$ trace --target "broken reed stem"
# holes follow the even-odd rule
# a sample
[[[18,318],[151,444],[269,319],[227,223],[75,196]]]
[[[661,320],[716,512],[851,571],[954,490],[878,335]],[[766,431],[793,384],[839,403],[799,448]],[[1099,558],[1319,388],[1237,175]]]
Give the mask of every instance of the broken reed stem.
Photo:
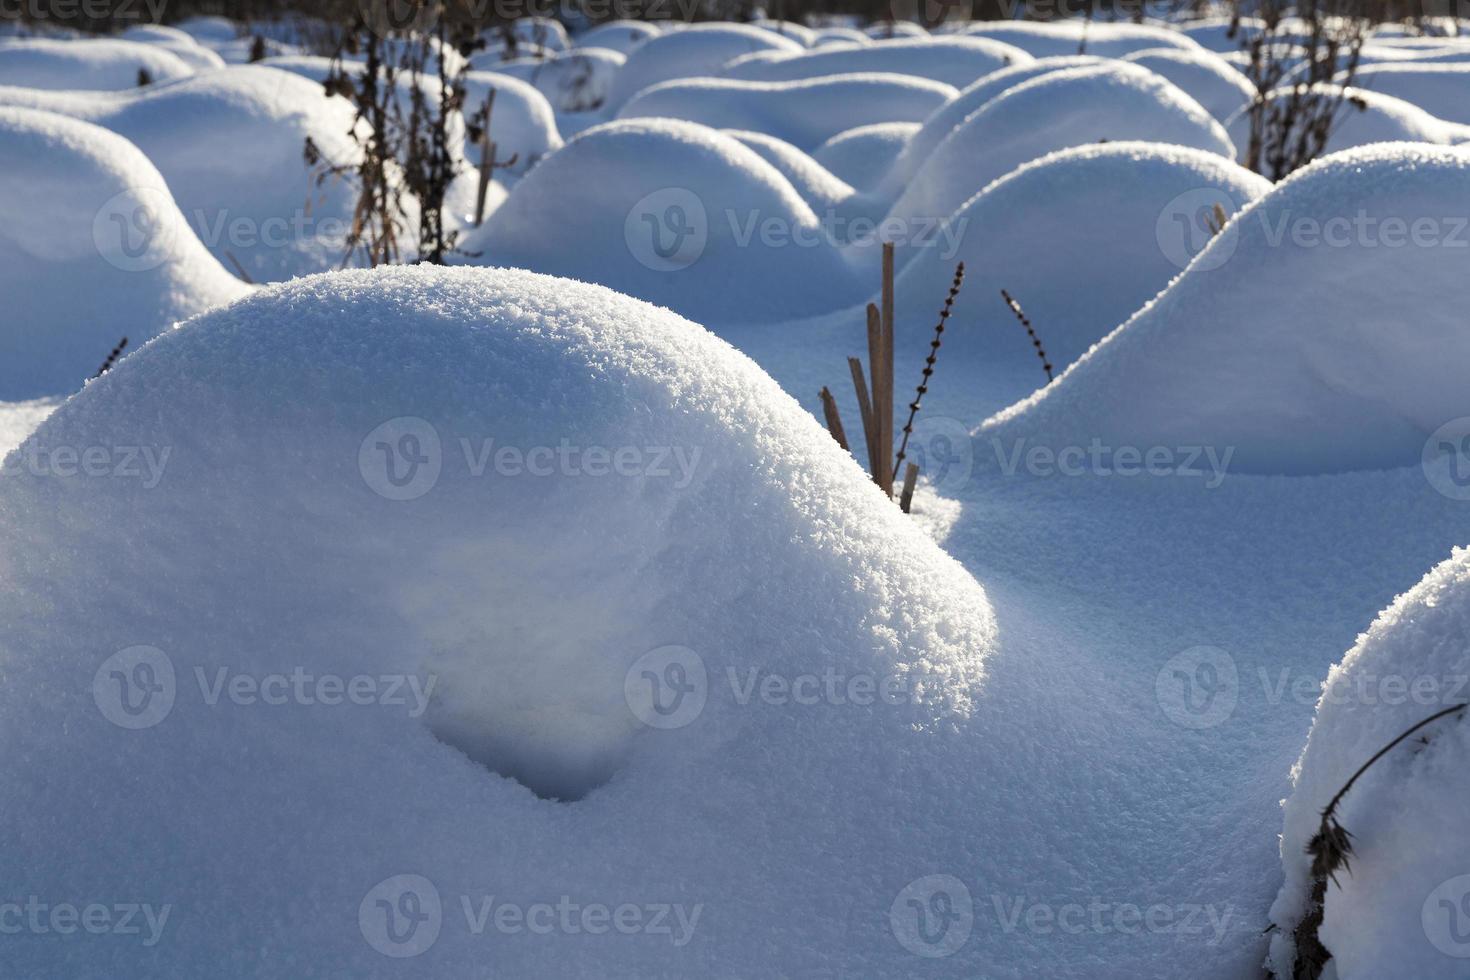
[[[861,420],[863,427],[870,464],[870,472],[874,470],[877,450],[874,439],[875,430],[873,416],[873,408],[869,398],[869,394],[860,359],[855,357],[849,357],[848,361],[858,402]]]
[[[101,377],[110,370],[121,356],[128,343],[128,339],[125,335],[112,350],[104,362],[99,368],[93,378]]]
[[[903,513],[910,513],[913,496],[919,471],[918,465],[911,462],[906,467],[900,499],[900,506]]]
[[[1053,369],[1040,340],[1034,330],[1030,321],[1019,304],[1006,290],[1002,288],[1001,295],[1013,313],[1024,328],[1031,340],[1048,379],[1048,383],[1054,380]]]
[[[964,262],[959,262],[956,268],[954,279],[941,309],[920,382],[917,387],[915,399],[909,404],[909,414],[902,432],[902,437],[895,461],[893,473],[896,478],[906,456],[906,448],[913,430],[913,425],[934,370],[946,323],[952,312],[953,305],[961,289],[964,276]],[[910,464],[916,475],[918,468]]]
[[[880,426],[880,456],[885,466],[880,472],[880,484],[889,496],[893,495],[894,471],[887,469],[889,461],[893,459],[894,439],[894,415],[893,406],[895,306],[894,287],[894,243],[884,242],[882,248],[882,266],[881,317],[883,326],[881,356],[884,384],[878,421]]]
[[[828,388],[824,386],[819,393],[827,427],[834,439],[843,450],[851,452],[849,446],[835,399]]]

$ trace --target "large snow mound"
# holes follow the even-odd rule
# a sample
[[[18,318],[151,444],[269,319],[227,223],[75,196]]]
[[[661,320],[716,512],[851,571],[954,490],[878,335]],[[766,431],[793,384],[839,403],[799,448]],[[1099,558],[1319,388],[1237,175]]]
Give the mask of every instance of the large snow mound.
[[[671,120],[619,120],[588,129],[538,165],[512,189],[506,201],[464,245],[467,251],[484,253],[484,264],[501,263],[599,283],[711,323],[782,319],[833,309],[856,288],[856,277],[836,248],[829,230],[782,174],[762,157],[733,138],[699,125]]]
[[[0,84],[46,89],[122,90],[136,88],[146,79],[155,83],[185,77],[193,73],[193,69],[178,56],[156,45],[112,39],[60,40],[35,38],[0,40]]]
[[[1198,46],[1187,36],[1164,27],[1126,24],[1086,23],[1078,19],[1050,22],[1031,22],[1021,23],[985,22],[968,27],[967,36],[995,39],[1024,50],[1036,57],[1046,57],[1084,54],[1115,58],[1150,48],[1173,47],[1188,50],[1198,50]]]
[[[28,816],[0,828],[0,873],[17,894],[99,896],[171,906],[162,941],[65,943],[35,931],[7,938],[6,967],[17,975],[200,976],[250,972],[262,950],[282,951],[298,974],[469,976],[493,961],[507,975],[689,975],[741,968],[899,972],[915,959],[886,926],[904,884],[965,855],[998,815],[986,795],[1029,783],[1035,763],[969,733],[997,637],[986,593],[883,495],[817,423],[742,354],[680,317],[595,287],[514,271],[397,269],[318,276],[283,284],[163,336],[59,409],[11,460],[66,445],[132,446],[161,465],[153,481],[18,472],[0,483],[1,750],[8,761],[8,804]],[[662,927],[555,935],[466,919],[459,895],[512,904],[678,906]],[[430,913],[433,925],[389,921],[384,909]],[[918,842],[894,846],[896,827]]]
[[[1354,85],[1359,88],[1402,99],[1423,109],[1431,115],[1451,122],[1470,125],[1470,100],[1466,96],[1470,88],[1470,64],[1422,64],[1408,63],[1361,66],[1354,79]]]
[[[1428,435],[1470,412],[1470,398],[1459,367],[1467,353],[1464,323],[1466,255],[1470,253],[1470,150],[1417,144],[1377,144],[1324,158],[1302,169],[1233,219],[1158,298],[1104,340],[1047,389],[987,422],[987,428],[1027,434],[1034,442],[1086,447],[1094,438],[1109,446],[1205,446],[1233,453],[1232,471],[1263,473],[1321,473],[1400,466],[1418,461]]]
[[[777,170],[818,215],[833,213],[855,193],[854,188],[828,171],[811,156],[789,143],[762,133],[724,129],[724,133],[757,153]]]
[[[752,58],[731,66],[724,74],[728,77],[752,81],[775,82],[817,78],[829,75],[879,72],[910,75],[939,82],[957,89],[967,87],[982,76],[1008,65],[1030,60],[1026,53],[1007,44],[980,38],[949,37],[899,40],[855,48],[828,47],[774,58]]]
[[[725,64],[740,56],[759,51],[799,52],[805,49],[796,42],[753,26],[734,24],[697,24],[690,27],[649,39],[634,49],[613,82],[606,104],[608,110],[615,111],[640,91],[652,85],[673,79],[716,75]]]
[[[72,392],[93,374],[124,336],[132,350],[176,321],[238,297],[249,291],[204,250],[178,210],[160,174],[134,145],[105,129],[59,115],[0,106],[0,232],[0,290],[6,310],[0,320],[0,400],[11,401]]]
[[[597,48],[615,51],[626,56],[643,43],[657,36],[661,33],[656,26],[646,22],[631,20],[615,20],[598,25],[574,37],[575,46],[579,48]]]
[[[1465,803],[1470,797],[1470,719],[1462,712],[1429,724],[1371,766],[1344,796],[1334,815],[1352,837],[1352,858],[1328,885],[1317,937],[1332,955],[1338,977],[1411,977],[1429,979],[1462,977],[1470,946],[1464,915],[1470,907],[1470,845],[1464,832]],[[1470,551],[1460,549],[1385,610],[1327,677],[1306,747],[1293,772],[1295,789],[1286,803],[1281,850],[1286,879],[1273,910],[1272,966],[1277,976],[1293,976],[1294,932],[1308,911],[1312,884],[1308,842],[1317,834],[1323,810],[1359,767],[1401,734],[1442,709],[1470,700]]]
[[[884,190],[890,200],[902,191],[943,140],[971,115],[1003,92],[1033,78],[1055,71],[1100,63],[1102,59],[1090,56],[1071,56],[1042,58],[1009,66],[987,74],[922,120],[922,127],[912,138],[883,182]]]
[[[1224,122],[1253,100],[1256,89],[1245,76],[1224,59],[1210,52],[1167,48],[1150,48],[1130,54],[1124,60],[1144,67],[1166,79],[1192,97],[1218,120]]]
[[[625,64],[626,57],[619,52],[595,48],[580,48],[570,51],[557,53],[545,58],[521,58],[499,64],[492,68],[493,72],[518,78],[532,84],[558,112],[584,112],[600,109],[608,99],[613,80]]]
[[[1190,97],[1148,70],[1120,62],[1048,73],[1006,90],[969,116],[943,140],[918,170],[890,213],[907,218],[946,218],[986,185],[1024,163],[1055,150],[1102,141],[1132,140],[1168,143],[1205,150],[1232,159],[1236,153],[1223,127]]]
[[[961,323],[980,323],[979,329],[959,329],[946,333],[942,355],[946,369],[955,361],[1009,366],[1014,373],[1040,382],[1042,375],[1030,341],[1003,304],[998,291],[1007,289],[1021,304],[1043,338],[1051,362],[1058,368],[1068,365],[1167,286],[1209,238],[1196,213],[1217,203],[1230,215],[1270,190],[1270,182],[1212,153],[1160,144],[1122,142],[1073,148],[1042,157],[997,180],[947,221],[952,239],[939,234],[904,267],[897,280],[898,307],[915,314],[903,343],[910,349],[921,348],[959,260],[968,270],[956,313]]]
[[[763,82],[705,78],[668,82],[646,89],[622,107],[618,118],[659,117],[688,120],[716,128],[751,130],[773,136],[809,151],[845,130],[880,123],[921,121],[957,94],[952,86],[912,76],[876,73],[843,75],[784,82]]]
[[[183,61],[195,72],[216,70],[225,66],[223,59],[211,49],[204,46],[187,33],[174,27],[151,24],[136,26],[125,31],[119,37],[123,40],[154,45],[170,52]]]
[[[351,166],[361,152],[349,138],[355,113],[345,98],[327,97],[321,87],[293,73],[257,66],[239,66],[133,91],[113,93],[47,92],[14,88],[0,89],[0,104],[21,105],[74,116],[121,134],[142,150],[164,176],[171,193],[198,236],[218,259],[233,269],[237,261],[254,281],[272,281],[340,266],[345,256],[356,200],[355,189],[339,177],[321,181],[302,155],[309,138],[328,161]]]

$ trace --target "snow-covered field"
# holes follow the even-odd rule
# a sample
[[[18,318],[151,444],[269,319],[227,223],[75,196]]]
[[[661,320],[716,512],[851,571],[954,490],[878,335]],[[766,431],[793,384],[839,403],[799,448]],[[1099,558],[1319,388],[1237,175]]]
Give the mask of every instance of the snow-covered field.
[[[1470,683],[1470,20],[1436,20],[1428,37],[1380,26],[1355,73],[1315,88],[1346,99],[1323,156],[1275,183],[1248,168],[1253,88],[1226,21],[885,24],[520,22],[466,52],[439,45],[425,79],[397,78],[382,97],[405,114],[440,97],[438,65],[466,94],[445,128],[447,268],[422,262],[410,231],[394,264],[361,269],[361,169],[373,130],[334,84],[372,77],[360,61],[325,58],[299,30],[200,18],[105,37],[0,29],[0,765],[0,977],[896,977],[1427,980],[1470,977]],[[848,357],[871,371],[868,303],[882,307],[883,242],[892,243],[895,429],[924,383],[905,458],[921,467],[910,514],[873,481]],[[405,229],[426,212],[410,170],[389,165]],[[965,272],[931,368],[935,319],[962,261]],[[824,427],[823,387],[834,395],[852,453]],[[1018,300],[1044,356],[1001,297]]]

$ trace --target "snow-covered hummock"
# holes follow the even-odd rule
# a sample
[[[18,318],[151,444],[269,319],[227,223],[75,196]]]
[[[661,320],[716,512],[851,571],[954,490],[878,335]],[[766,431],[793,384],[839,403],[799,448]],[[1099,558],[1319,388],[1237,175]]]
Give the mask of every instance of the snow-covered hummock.
[[[555,53],[545,59],[521,58],[496,65],[493,69],[498,74],[512,75],[534,85],[558,112],[583,112],[599,109],[607,100],[613,80],[625,63],[625,56],[613,50],[580,47],[569,51]]]
[[[723,66],[734,59],[758,51],[779,51],[796,53],[805,50],[797,42],[757,27],[738,24],[696,24],[690,27],[651,38],[634,49],[614,81],[607,103],[609,111],[615,111],[639,92],[652,85],[673,79],[718,75]]]
[[[806,47],[813,47],[817,38],[816,31],[804,25],[785,20],[757,19],[751,22],[753,25],[791,39]]]
[[[1329,153],[1369,144],[1395,141],[1454,144],[1470,140],[1470,127],[1445,121],[1404,100],[1355,87],[1343,88],[1319,82],[1318,90],[1343,93],[1345,99],[1338,108],[1324,152]],[[1243,163],[1249,151],[1251,121],[1248,108],[1243,108],[1225,124]],[[1267,97],[1272,104],[1292,98],[1290,90],[1281,89]],[[1292,129],[1291,143],[1300,138],[1299,126]]]
[[[1052,364],[1059,369],[1071,363],[1168,285],[1210,237],[1201,215],[1218,202],[1228,216],[1271,189],[1268,181],[1213,153],[1162,144],[1122,142],[1078,147],[1047,155],[1008,174],[970,201],[947,222],[958,248],[942,237],[924,248],[911,248],[896,283],[898,307],[906,312],[900,342],[909,350],[921,349],[960,259],[968,272],[955,314],[961,323],[979,323],[979,329],[957,329],[944,336],[945,366],[958,362],[1020,378],[1026,386],[1012,393],[1019,398],[1040,384],[1044,377],[1027,335],[1012,319],[998,293],[1006,288],[1022,305],[1043,339]]]
[[[1435,64],[1429,65],[1408,63],[1362,66],[1354,78],[1355,87],[1402,99],[1419,107],[1435,117],[1460,124],[1470,124],[1470,65],[1450,64]]]
[[[202,45],[187,33],[177,28],[160,25],[139,25],[124,31],[119,37],[124,40],[154,45],[169,51],[184,61],[196,72],[215,70],[224,67],[225,63],[213,50]]]
[[[919,168],[927,161],[939,144],[968,117],[1004,91],[1030,79],[1058,70],[1101,63],[1102,59],[1091,56],[1067,56],[1042,58],[1006,67],[990,73],[966,88],[923,120],[921,128],[910,141],[883,182],[884,193],[890,201],[905,189]]]
[[[1217,17],[1189,21],[1179,25],[1178,31],[1204,48],[1222,55],[1239,53],[1252,35],[1264,28],[1263,22],[1254,17],[1243,17],[1236,21],[1229,17]]]
[[[863,30],[869,38],[885,43],[893,39],[926,38],[930,34],[923,27],[913,22],[898,20],[884,20],[870,25]]]
[[[729,129],[722,131],[754,151],[779,171],[791,184],[798,193],[819,216],[832,212],[855,193],[854,188],[837,177],[820,164],[811,156],[789,143],[762,133]]]
[[[63,40],[30,38],[0,40],[0,84],[52,90],[88,89],[95,90],[122,90],[138,88],[144,77],[155,83],[186,77],[194,70],[180,57],[157,45],[116,39]]]
[[[558,21],[552,18],[537,16],[522,16],[511,21],[503,27],[491,29],[485,32],[485,38],[492,43],[503,38],[507,30],[518,45],[541,48],[553,53],[565,51],[571,46],[565,27]]]
[[[994,39],[1024,50],[1036,57],[1044,57],[1086,54],[1114,58],[1149,48],[1172,47],[1198,51],[1198,46],[1187,37],[1171,29],[1156,26],[1091,22],[1085,24],[1080,18],[1048,22],[981,22],[966,29],[968,36]]]
[[[301,974],[470,976],[491,956],[507,975],[694,975],[737,963],[754,973],[870,970],[896,976],[917,961],[888,928],[889,908],[908,882],[986,849],[983,865],[1019,869],[1046,858],[1026,839],[1004,854],[982,846],[1036,772],[1013,725],[976,735],[998,634],[986,592],[885,497],[817,422],[743,355],[687,320],[599,288],[518,271],[400,268],[299,279],[167,334],[63,406],[27,446],[171,448],[157,480],[44,476],[23,467],[0,483],[1,748],[8,768],[8,805],[28,816],[0,826],[0,874],[17,895],[127,896],[172,910],[160,941],[66,943],[36,932],[6,938],[6,967],[17,975],[200,976],[247,971],[260,950],[286,950]],[[495,904],[679,905],[655,931],[569,935],[470,930],[459,897],[494,896]],[[400,898],[393,875],[419,875],[443,902],[436,928],[410,941],[381,917]],[[837,684],[839,704],[739,696],[771,674]],[[232,694],[234,679],[300,673],[304,697]],[[1013,943],[998,934],[970,940],[968,966]],[[357,679],[355,702],[319,682]]]
[[[1233,452],[1232,472],[1304,474],[1402,466],[1418,461],[1427,436],[1449,421],[1470,414],[1470,394],[1460,369],[1468,353],[1464,316],[1467,199],[1470,195],[1470,150],[1420,144],[1378,144],[1332,155],[1302,169],[1233,219],[1160,296],[1086,355],[1050,387],[986,423],[993,432],[1025,433],[1033,442],[1085,446],[1095,437],[1112,446],[1206,446]]]
[[[117,343],[126,336],[132,351],[172,323],[249,292],[203,248],[178,210],[160,173],[132,143],[104,129],[57,114],[0,106],[0,228],[0,292],[6,309],[0,319],[0,402],[75,392],[100,366]]]
[[[600,24],[574,37],[575,46],[579,48],[594,48],[610,50],[627,55],[644,42],[660,34],[659,28],[646,22],[629,20],[618,20]]]
[[[465,250],[485,253],[476,263],[517,266],[602,284],[713,324],[790,318],[837,308],[861,290],[818,215],[776,168],[737,140],[701,125],[671,120],[619,120],[584,131],[525,175],[479,232],[466,236]]]
[[[817,47],[831,45],[845,45],[849,44],[864,46],[874,43],[870,37],[854,28],[838,27],[827,27],[816,30],[814,39],[810,47]]]
[[[672,81],[644,90],[620,109],[618,118],[659,117],[682,119],[714,127],[753,130],[779,138],[810,151],[844,130],[875,123],[920,122],[956,96],[956,90],[949,85],[909,75],[872,73],[839,75],[791,81],[748,81],[720,78],[706,78]]]
[[[15,88],[0,89],[0,104],[21,105],[71,115],[117,132],[138,146],[165,177],[173,197],[198,236],[221,262],[234,270],[237,261],[255,282],[273,281],[341,266],[356,201],[355,191],[345,180],[330,178],[320,184],[302,154],[309,137],[329,160],[351,165],[361,153],[348,137],[355,115],[347,100],[327,97],[323,89],[300,75],[267,67],[245,65],[195,76],[174,83],[115,93],[29,91]]]
[[[491,115],[490,137],[496,142],[498,160],[505,161],[515,156],[515,163],[507,168],[513,174],[523,174],[544,156],[562,145],[555,114],[546,97],[532,85],[520,79],[498,72],[468,71],[459,77],[466,96],[466,108],[472,115],[482,108],[493,88],[495,95]],[[478,166],[481,161],[481,147],[475,143],[465,146],[468,158]]]
[[[892,73],[928,79],[961,89],[987,74],[1003,67],[1030,60],[1025,52],[1009,45],[987,39],[961,37],[925,38],[883,42],[865,47],[843,48],[834,46],[773,58],[751,58],[730,66],[723,74],[727,77],[751,81],[780,82],[856,73]]]
[[[1218,120],[1224,122],[1252,100],[1256,90],[1244,75],[1224,59],[1213,53],[1205,51],[1191,51],[1175,48],[1150,48],[1127,55],[1124,60],[1144,67],[1163,77],[1192,97]]]
[[[1233,160],[1235,151],[1223,127],[1189,96],[1150,71],[1124,62],[1051,72],[1007,89],[963,120],[921,165],[889,213],[903,218],[946,218],[988,184],[1021,165],[1054,150],[1103,141],[1138,140],[1174,144],[1206,150]]]
[[[241,65],[253,62],[257,46],[255,36],[247,36],[212,47],[228,65]],[[301,47],[271,38],[262,38],[261,41],[266,59],[306,57],[309,53]]]
[[[190,36],[201,45],[213,48],[232,43],[240,38],[243,26],[227,18],[216,16],[194,16],[176,23],[174,27]]]
[[[812,158],[838,178],[860,190],[870,190],[888,173],[894,162],[920,129],[920,123],[884,123],[853,128],[837,134],[812,151]]]
[[[1409,977],[1429,979],[1462,977],[1470,943],[1465,916],[1470,907],[1470,847],[1465,834],[1465,806],[1470,797],[1470,718],[1464,712],[1430,723],[1376,762],[1354,783],[1334,813],[1353,839],[1349,866],[1329,882],[1318,937],[1331,954],[1337,977]],[[1442,709],[1467,700],[1463,679],[1470,675],[1470,551],[1460,549],[1385,610],[1328,676],[1306,747],[1293,772],[1294,790],[1286,803],[1281,852],[1286,879],[1272,910],[1271,966],[1277,976],[1291,976],[1296,953],[1293,935],[1308,911],[1312,884],[1307,844],[1318,831],[1323,810],[1358,768],[1405,731]]]

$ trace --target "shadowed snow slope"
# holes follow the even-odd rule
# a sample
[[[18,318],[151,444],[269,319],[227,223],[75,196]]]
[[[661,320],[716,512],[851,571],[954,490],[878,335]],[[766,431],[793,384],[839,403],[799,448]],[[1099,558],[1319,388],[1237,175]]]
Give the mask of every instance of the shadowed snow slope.
[[[660,32],[656,26],[643,21],[625,20],[617,20],[598,25],[579,35],[573,40],[577,48],[598,48],[610,50],[627,55],[644,42],[658,36]]]
[[[943,140],[915,175],[890,212],[899,217],[943,219],[991,182],[1024,163],[1055,150],[1101,141],[1141,140],[1174,144],[1206,150],[1233,160],[1235,152],[1223,128],[1198,103],[1160,77],[1138,66],[1117,63],[1052,72],[1009,88],[967,118]]]
[[[1420,107],[1433,116],[1452,122],[1470,125],[1470,64],[1381,64],[1361,67],[1353,81],[1357,87],[1402,99]]]
[[[1236,470],[1261,473],[1319,473],[1405,465],[1418,459],[1428,434],[1470,410],[1470,395],[1463,378],[1470,151],[1419,144],[1381,144],[1330,156],[1300,171],[1232,220],[1168,289],[1037,396],[1008,410],[986,425],[1057,446],[1087,445],[1091,436],[1113,446],[1206,446],[1233,453]]]
[[[624,66],[615,77],[608,98],[607,109],[615,111],[640,91],[648,86],[673,79],[716,75],[726,63],[740,56],[760,51],[797,52],[804,50],[798,43],[757,27],[735,24],[698,24],[689,28],[661,35],[644,42],[630,53]]]
[[[348,137],[355,113],[346,99],[325,97],[321,87],[291,72],[255,66],[239,66],[125,93],[39,92],[13,88],[0,89],[0,104],[23,105],[74,116],[117,132],[139,147],[161,172],[186,219],[217,258],[229,265],[231,255],[259,282],[338,267],[347,251],[345,239],[353,217],[356,196],[345,182],[331,179],[318,186],[302,152],[309,137],[330,161],[350,164],[359,152]]]
[[[1159,144],[1121,143],[1073,148],[1035,160],[989,186],[948,221],[961,243],[957,253],[943,247],[922,248],[897,277],[898,307],[915,314],[903,343],[918,350],[932,327],[932,308],[942,298],[960,259],[969,270],[956,314],[962,320],[982,324],[977,330],[953,330],[945,335],[943,360],[981,361],[985,367],[1007,365],[1030,381],[1042,379],[1031,344],[997,297],[1003,287],[1019,300],[1041,334],[1054,366],[1065,367],[1161,291],[1211,237],[1198,215],[1218,202],[1229,215],[1270,190],[1270,182],[1212,153]]]
[[[155,83],[189,76],[194,71],[186,62],[163,48],[154,45],[113,39],[66,40],[25,39],[21,40],[0,40],[0,84],[45,89],[125,90],[138,88],[143,72]]]
[[[1470,952],[1464,917],[1470,892],[1470,849],[1464,833],[1465,803],[1470,797],[1470,721],[1463,713],[1437,721],[1416,733],[1428,743],[1410,739],[1374,764],[1343,798],[1335,816],[1353,836],[1349,873],[1339,873],[1327,890],[1319,938],[1332,954],[1338,977],[1450,977]],[[1359,767],[1398,736],[1442,708],[1467,700],[1463,679],[1470,674],[1470,552],[1459,550],[1386,610],[1329,675],[1306,748],[1294,772],[1294,791],[1287,801],[1281,853],[1287,879],[1273,908],[1272,966],[1277,976],[1291,976],[1294,957],[1293,933],[1309,908],[1311,860],[1305,846],[1319,830],[1322,811]]]
[[[782,174],[799,194],[819,216],[832,211],[854,194],[853,188],[833,175],[806,153],[791,144],[765,134],[735,130],[724,130],[725,134],[735,139],[758,154]]]
[[[465,249],[484,252],[485,260],[596,282],[713,323],[784,319],[836,308],[857,289],[856,279],[812,209],[774,166],[740,142],[706,127],[677,121],[644,119],[611,122],[582,133],[522,179],[480,232],[467,235]]]
[[[5,308],[0,320],[0,400],[10,401],[75,391],[92,375],[123,336],[133,349],[174,322],[245,294],[248,290],[213,259],[189,229],[156,169],[132,144],[105,129],[50,113],[0,106],[0,232],[0,290]]]
[[[129,895],[173,907],[167,942],[61,943],[38,933],[7,938],[6,965],[18,975],[192,976],[246,973],[260,949],[289,950],[295,972],[399,977],[405,953],[432,976],[471,975],[493,959],[508,975],[700,975],[729,970],[901,974],[915,958],[886,927],[895,898],[909,881],[982,852],[981,868],[1021,877],[1048,860],[1035,841],[993,837],[1038,769],[1013,722],[975,734],[998,637],[985,592],[882,494],[819,425],[742,354],[678,316],[599,288],[515,271],[396,269],[297,279],[168,333],[61,407],[18,454],[67,444],[171,448],[156,483],[19,472],[0,483],[1,746],[9,772],[9,805],[29,816],[0,827],[0,875],[22,894]],[[558,937],[475,931],[459,895],[506,903],[675,904],[680,912],[658,929]],[[840,678],[837,696],[797,701],[741,691],[768,678]],[[242,699],[233,680],[306,675],[305,697],[270,685]],[[1018,940],[988,932],[965,952],[971,970]],[[383,917],[411,900],[436,920],[421,931]],[[373,697],[330,695],[318,680],[366,681]],[[887,694],[846,695],[851,677],[885,679]],[[565,806],[534,797],[516,778],[544,792],[587,797]]]
[[[762,82],[707,78],[673,81],[644,90],[620,109],[618,118],[661,117],[687,120],[716,128],[742,129],[765,133],[809,151],[843,131],[872,123],[919,122],[957,95],[953,86],[910,76],[891,74],[852,74],[784,82]]]
[[[951,37],[893,41],[859,48],[825,48],[772,59],[750,59],[724,72],[727,77],[756,81],[791,81],[840,74],[880,72],[910,75],[929,79],[959,88],[968,86],[984,75],[1008,65],[1030,60],[1026,53],[1008,45],[980,38]]]
[[[812,151],[813,159],[839,178],[860,189],[867,190],[877,184],[888,171],[920,127],[920,123],[886,123],[854,128],[837,134]]]

